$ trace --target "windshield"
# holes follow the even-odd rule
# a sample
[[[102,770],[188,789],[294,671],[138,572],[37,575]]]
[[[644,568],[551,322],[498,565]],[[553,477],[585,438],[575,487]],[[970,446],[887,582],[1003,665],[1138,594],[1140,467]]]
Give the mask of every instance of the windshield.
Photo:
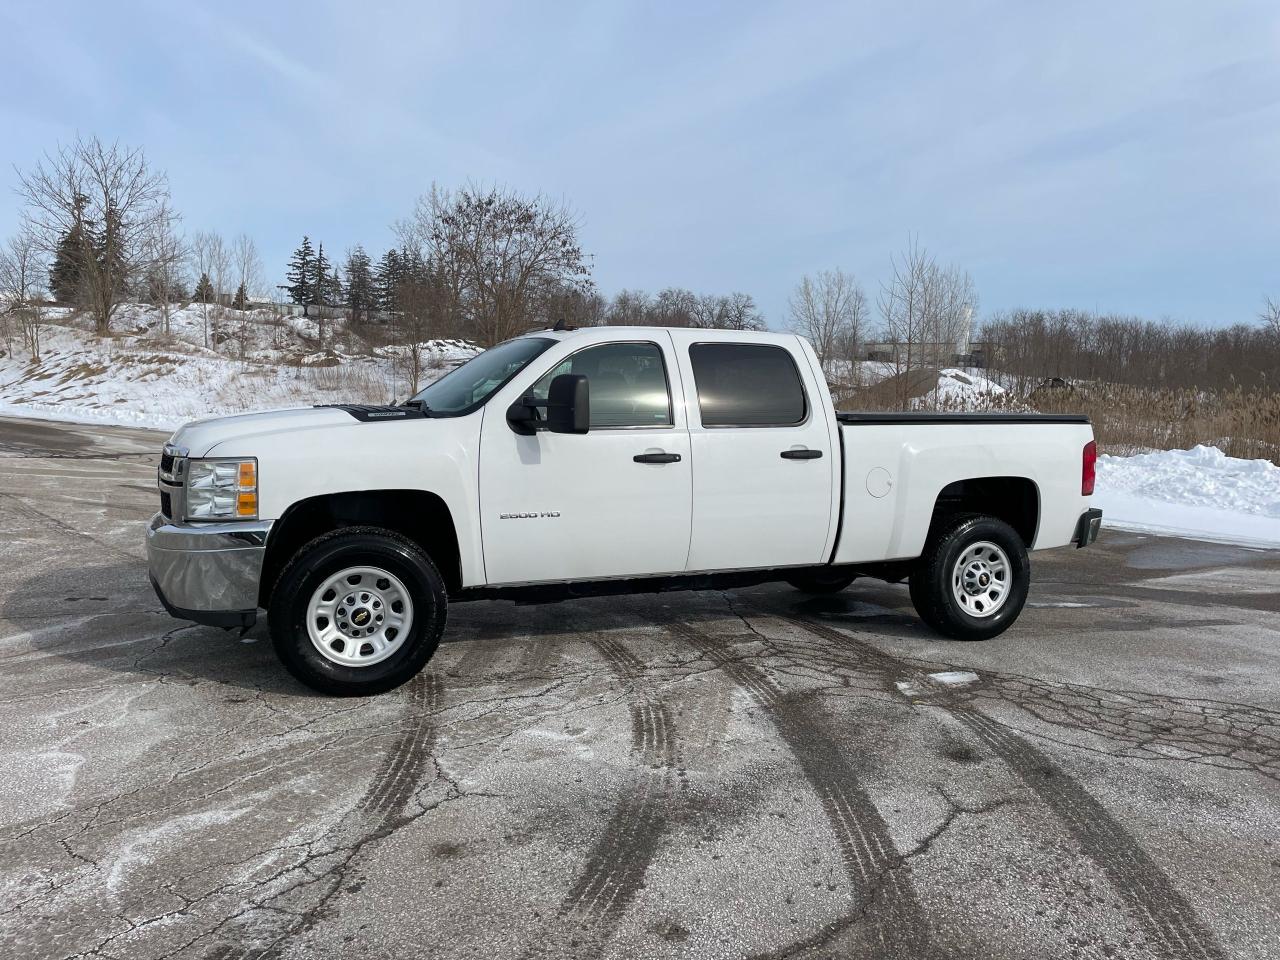
[[[448,416],[464,415],[477,408],[529,363],[555,343],[553,339],[535,338],[521,338],[505,342],[481,353],[417,393],[410,402],[423,402],[432,414]]]

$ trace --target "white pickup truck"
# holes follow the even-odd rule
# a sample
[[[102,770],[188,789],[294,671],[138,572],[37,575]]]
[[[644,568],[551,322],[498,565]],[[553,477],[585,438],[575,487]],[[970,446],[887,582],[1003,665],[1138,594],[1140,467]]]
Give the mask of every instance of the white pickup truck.
[[[602,593],[721,587],[780,580],[811,592],[837,591],[861,575],[909,583],[912,603],[926,624],[950,638],[976,640],[996,636],[1018,617],[1028,592],[1028,550],[1092,543],[1102,515],[1090,507],[1096,450],[1087,418],[1062,416],[836,413],[812,346],[795,335],[683,329],[605,327],[530,333],[484,351],[399,406],[321,406],[211,419],[183,426],[164,448],[158,478],[162,506],[146,532],[151,580],[169,613],[199,623],[248,628],[265,608],[275,649],[286,668],[305,684],[330,694],[363,695],[391,689],[415,675],[432,656],[444,631],[447,602],[495,596],[556,599]]]

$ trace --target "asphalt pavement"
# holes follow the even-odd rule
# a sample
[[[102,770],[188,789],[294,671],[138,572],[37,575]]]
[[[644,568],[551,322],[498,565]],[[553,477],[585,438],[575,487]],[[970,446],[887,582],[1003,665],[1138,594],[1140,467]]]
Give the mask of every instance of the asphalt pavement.
[[[863,580],[833,598],[809,598],[784,586],[534,605],[487,601],[452,606],[446,641],[424,673],[400,690],[368,700],[329,700],[298,685],[276,663],[262,622],[247,635],[170,620],[146,583],[142,529],[157,505],[154,478],[161,433],[0,419],[0,958],[871,957],[974,958],[1275,958],[1280,950],[1280,552],[1105,531],[1094,548],[1034,554],[1031,602],[1012,631],[980,645],[944,641],[917,623],[904,587]]]

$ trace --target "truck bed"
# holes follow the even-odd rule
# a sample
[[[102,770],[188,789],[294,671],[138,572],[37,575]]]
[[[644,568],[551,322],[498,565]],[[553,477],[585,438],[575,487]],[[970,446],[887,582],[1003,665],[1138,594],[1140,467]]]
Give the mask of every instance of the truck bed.
[[[920,556],[938,503],[981,482],[992,505],[1017,506],[1028,519],[1022,531],[1030,550],[1069,545],[1089,500],[1081,492],[1082,451],[1093,435],[1087,416],[1008,413],[854,413],[836,413],[845,466],[835,563],[862,563]]]

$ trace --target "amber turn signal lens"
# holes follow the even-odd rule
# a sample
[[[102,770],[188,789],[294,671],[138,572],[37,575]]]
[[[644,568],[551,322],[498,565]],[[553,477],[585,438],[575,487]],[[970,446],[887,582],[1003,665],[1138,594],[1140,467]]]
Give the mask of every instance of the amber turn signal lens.
[[[257,510],[257,495],[253,492],[240,492],[237,497],[237,514],[242,517],[252,517],[256,516]]]
[[[240,487],[256,487],[256,466],[254,461],[242,461],[239,465],[238,483]]]

